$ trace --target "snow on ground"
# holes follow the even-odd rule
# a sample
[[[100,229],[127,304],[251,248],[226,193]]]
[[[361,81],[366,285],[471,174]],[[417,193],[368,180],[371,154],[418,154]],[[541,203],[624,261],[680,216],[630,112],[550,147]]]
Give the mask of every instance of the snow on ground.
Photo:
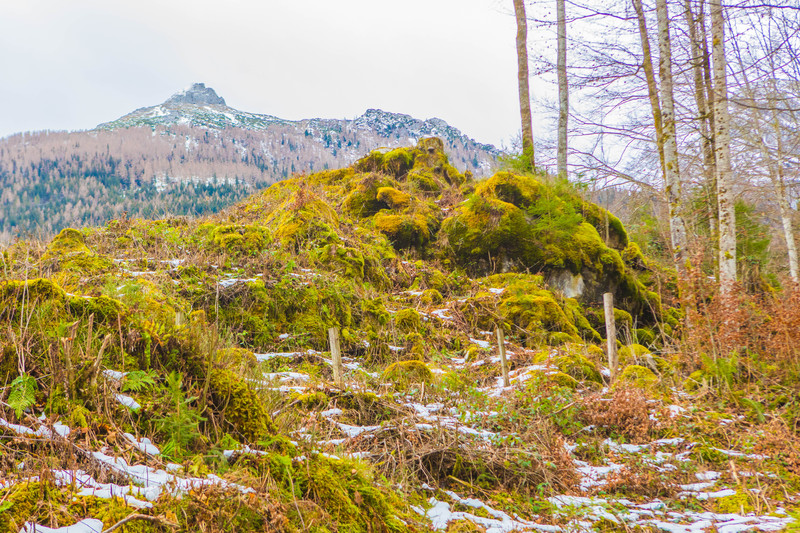
[[[26,523],[20,531],[20,533],[99,533],[103,531],[103,523],[99,520],[91,518],[87,518],[73,525],[55,529],[32,523]]]

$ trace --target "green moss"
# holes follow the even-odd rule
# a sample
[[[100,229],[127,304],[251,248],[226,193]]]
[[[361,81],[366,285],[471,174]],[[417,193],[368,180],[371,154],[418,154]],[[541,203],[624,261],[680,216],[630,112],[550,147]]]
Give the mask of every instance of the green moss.
[[[43,262],[56,264],[63,270],[78,272],[83,275],[93,275],[112,267],[113,263],[109,258],[93,253],[86,244],[84,236],[80,231],[70,228],[65,228],[51,241],[42,257]]]
[[[408,308],[398,311],[395,315],[395,326],[402,331],[409,332],[416,331],[421,328],[421,318],[419,314],[415,309]]]
[[[398,215],[394,214],[377,214],[374,218],[375,228],[385,235],[396,248],[403,249],[415,247],[419,248],[425,246],[431,239],[432,234],[431,229],[431,222],[435,227],[435,221],[430,220],[421,214]]]
[[[552,351],[545,351],[539,354],[536,358],[537,363],[544,363],[548,362],[554,365],[562,372],[580,381],[586,380],[602,384],[603,380],[595,364],[586,357],[586,346],[578,344],[566,344]]]
[[[493,197],[506,203],[525,209],[535,204],[541,197],[544,192],[545,186],[532,177],[519,175],[503,171],[497,173],[489,179],[479,184],[475,190],[475,194],[487,198]]]
[[[557,373],[548,374],[545,378],[560,387],[570,389],[575,389],[579,387],[579,383],[576,379],[569,375],[562,372],[555,372]]]
[[[735,514],[746,515],[755,511],[753,501],[749,495],[743,492],[738,492],[735,494],[719,498],[715,500],[716,512],[724,514]]]
[[[705,372],[701,370],[698,370],[691,373],[688,378],[684,381],[683,386],[688,391],[693,392],[701,388],[708,381],[708,377]]]
[[[548,335],[547,343],[552,346],[557,346],[571,342],[573,342],[576,340],[575,336],[568,333],[560,332],[553,332]]]
[[[122,302],[116,299],[103,295],[97,297],[81,296],[70,296],[68,302],[69,307],[75,314],[84,316],[95,315],[95,319],[106,322],[111,321],[116,322],[117,317],[121,316],[126,308]]]
[[[648,368],[638,365],[631,365],[626,367],[618,377],[617,383],[625,383],[644,389],[648,389],[654,387],[659,381],[658,377]]]
[[[390,205],[386,202],[378,199],[378,191],[382,189],[393,189],[398,190],[399,184],[394,180],[386,176],[379,174],[369,174],[355,180],[351,187],[352,189],[345,198],[342,204],[342,208],[345,213],[358,218],[364,218],[371,217],[383,209],[389,209]]]
[[[37,278],[25,281],[17,280],[0,281],[0,301],[15,301],[21,303],[25,301],[29,302],[36,301],[40,302],[50,300],[62,301],[66,299],[66,293],[61,287],[50,279],[42,278]]]
[[[631,241],[628,244],[622,252],[621,256],[626,265],[630,268],[641,270],[647,268],[647,263],[642,253],[640,248],[636,243]]]
[[[420,298],[420,302],[425,305],[429,305],[438,304],[442,303],[443,299],[442,294],[438,290],[434,289],[428,289],[423,292]]]
[[[258,361],[253,352],[249,350],[238,347],[229,347],[218,350],[217,349],[216,360],[222,364],[233,368],[237,368],[241,370],[247,368],[252,368],[257,365]]]
[[[615,216],[605,209],[595,204],[575,198],[573,201],[580,206],[580,210],[586,221],[595,227],[604,240],[607,245],[618,250],[625,250],[629,242],[627,233],[619,219]]]
[[[235,255],[256,255],[262,251],[270,244],[271,238],[268,230],[264,227],[253,225],[227,224],[218,225],[209,223],[200,225],[198,232],[207,236],[208,241],[214,250],[226,252]]]
[[[633,331],[634,340],[639,344],[651,346],[655,343],[656,337],[653,331],[649,328],[638,328]]]
[[[628,330],[632,329],[633,325],[633,319],[632,315],[628,312],[621,309],[614,308],[614,319],[615,327],[618,332],[623,331],[627,328]],[[602,315],[603,320],[603,324],[605,324],[605,315]]]
[[[257,394],[247,383],[230,370],[214,369],[209,376],[209,390],[216,406],[222,415],[224,424],[234,432],[251,442],[255,442],[262,437],[276,433],[276,429],[266,408]]]
[[[329,404],[330,399],[323,391],[314,391],[300,394],[299,393],[295,394],[291,397],[292,401],[297,403],[302,407],[306,409],[323,408]]]
[[[276,223],[275,236],[283,246],[291,246],[300,249],[338,241],[340,240],[336,231],[339,226],[339,217],[335,209],[320,197],[301,188],[295,194],[293,198],[285,203],[282,210],[278,211],[278,217]]]
[[[377,193],[376,198],[377,200],[386,204],[392,209],[402,209],[408,207],[411,200],[411,197],[406,193],[398,190],[392,187],[379,187]]]
[[[417,360],[409,360],[407,361],[398,361],[388,366],[384,372],[382,378],[387,381],[390,381],[399,386],[405,386],[416,383],[432,383],[434,378],[433,374],[424,362]]]
[[[369,319],[382,326],[388,324],[391,318],[385,307],[383,300],[379,298],[373,299],[364,299],[360,300],[359,305],[362,312]]]
[[[633,345],[622,346],[618,351],[618,360],[621,365],[638,364],[643,361],[648,356],[652,356],[652,355],[649,349],[639,344],[631,344]]]
[[[406,177],[406,181],[416,192],[424,194],[439,194],[443,190],[444,185],[433,172],[425,169],[413,169]]]
[[[47,260],[53,257],[57,258],[74,253],[92,253],[86,244],[84,236],[80,231],[72,228],[63,228],[53,239],[48,246],[42,260]]]
[[[287,513],[292,525],[300,530],[315,533],[349,532],[356,533],[378,532],[399,533],[408,530],[405,504],[397,494],[383,487],[361,463],[344,458],[340,459],[328,458],[321,455],[293,459],[284,455],[270,454],[263,458],[247,458],[253,469],[266,478],[274,480],[284,502],[308,502],[302,505],[287,505]]]
[[[575,326],[580,336],[586,340],[594,342],[602,342],[602,337],[591,325],[591,324],[584,314],[582,305],[576,299],[570,298],[565,298],[562,303],[562,307],[567,317]]]

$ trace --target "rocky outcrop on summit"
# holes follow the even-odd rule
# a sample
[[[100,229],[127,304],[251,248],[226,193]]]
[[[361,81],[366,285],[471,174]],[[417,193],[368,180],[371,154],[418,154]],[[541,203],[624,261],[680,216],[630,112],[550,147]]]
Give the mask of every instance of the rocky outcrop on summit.
[[[206,87],[204,83],[195,83],[186,89],[171,96],[163,105],[193,104],[194,105],[217,105],[226,106],[225,100],[221,97],[210,87]]]
[[[490,145],[478,143],[441,119],[420,120],[408,115],[370,109],[356,119],[325,119],[287,120],[270,115],[251,113],[232,108],[210,87],[198,82],[155,106],[141,108],[87,132],[18,134],[0,141],[0,242],[10,241],[14,236],[34,231],[49,234],[69,226],[100,224],[127,211],[129,216],[201,213],[219,210],[255,191],[295,174],[346,167],[376,148],[413,147],[422,137],[439,136],[452,165],[479,178],[492,174],[501,151]]]

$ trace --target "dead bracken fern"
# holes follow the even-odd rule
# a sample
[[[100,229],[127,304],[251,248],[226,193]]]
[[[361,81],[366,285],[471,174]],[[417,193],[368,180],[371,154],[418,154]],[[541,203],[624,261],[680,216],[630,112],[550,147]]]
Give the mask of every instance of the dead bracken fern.
[[[611,435],[623,436],[630,441],[636,443],[647,442],[651,432],[654,428],[654,423],[651,419],[645,394],[639,389],[631,388],[619,388],[614,391],[611,398],[605,398],[599,394],[590,395],[581,401],[580,417],[587,424],[593,425]]]

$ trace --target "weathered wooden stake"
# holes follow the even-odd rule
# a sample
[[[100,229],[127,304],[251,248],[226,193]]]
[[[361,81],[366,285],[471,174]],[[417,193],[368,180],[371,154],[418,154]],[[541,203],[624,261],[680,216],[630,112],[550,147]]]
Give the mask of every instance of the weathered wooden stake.
[[[344,388],[343,371],[338,329],[335,326],[328,329],[330,347],[331,351],[333,371],[334,382],[339,388]]]
[[[496,334],[497,334],[498,347],[500,356],[504,387],[509,387],[510,385],[506,355],[504,344],[504,334],[503,330],[501,326],[497,326]]]
[[[617,355],[617,346],[616,342],[617,338],[615,321],[614,317],[613,294],[609,292],[603,294],[607,342],[608,362],[611,375],[611,382],[615,379],[617,371],[618,362]]]

